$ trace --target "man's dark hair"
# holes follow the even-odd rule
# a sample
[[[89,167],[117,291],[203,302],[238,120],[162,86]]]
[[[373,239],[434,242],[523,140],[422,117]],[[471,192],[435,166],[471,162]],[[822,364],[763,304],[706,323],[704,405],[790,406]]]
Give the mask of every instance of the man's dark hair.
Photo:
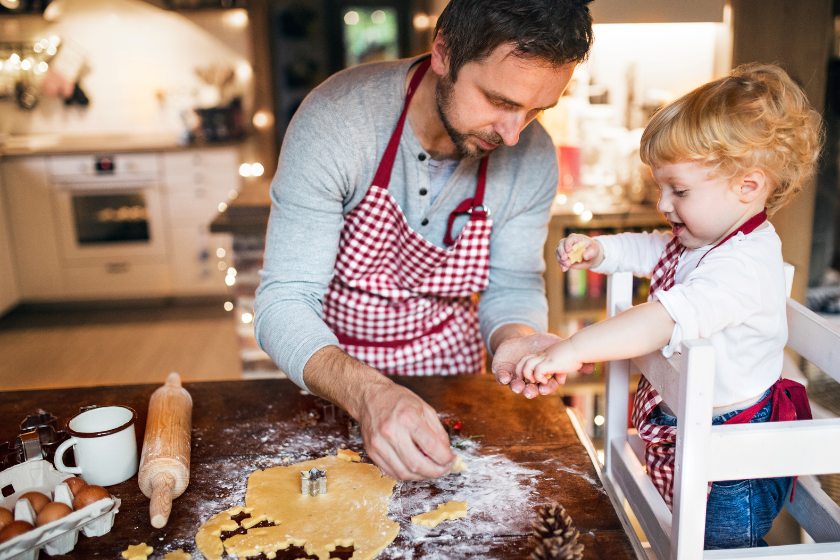
[[[490,55],[495,48],[503,44],[511,43],[515,45],[511,54],[518,57],[542,59],[552,65],[559,66],[572,62],[579,63],[586,60],[593,41],[592,18],[587,5],[593,0],[451,0],[437,21],[435,36],[439,33],[444,37],[449,58],[450,74],[453,81],[457,79],[458,72],[468,62],[479,61]]]

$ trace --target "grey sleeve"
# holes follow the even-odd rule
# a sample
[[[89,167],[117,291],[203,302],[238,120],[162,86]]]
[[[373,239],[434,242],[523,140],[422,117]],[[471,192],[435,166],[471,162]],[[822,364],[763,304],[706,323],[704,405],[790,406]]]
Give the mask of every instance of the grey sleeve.
[[[490,340],[496,329],[505,324],[524,324],[542,332],[547,330],[547,305],[543,275],[545,268],[543,252],[547,236],[551,205],[556,194],[559,172],[554,147],[544,153],[540,161],[534,163],[534,169],[541,170],[541,174],[532,177],[536,185],[512,185],[513,189],[527,189],[532,193],[503,224],[494,227],[490,250],[490,279],[488,289],[482,294],[479,306],[479,317],[482,337],[488,349]]]
[[[266,239],[266,247],[260,285],[256,293],[254,333],[260,346],[295,383],[304,389],[303,369],[310,357],[321,348],[339,343],[335,336],[322,320],[322,301],[333,275],[340,233],[342,229],[344,204],[352,185],[356,184],[355,167],[360,147],[354,150],[348,146],[355,141],[350,130],[337,115],[334,106],[316,92],[311,93],[298,110],[285,136],[277,170],[271,186],[272,203]]]

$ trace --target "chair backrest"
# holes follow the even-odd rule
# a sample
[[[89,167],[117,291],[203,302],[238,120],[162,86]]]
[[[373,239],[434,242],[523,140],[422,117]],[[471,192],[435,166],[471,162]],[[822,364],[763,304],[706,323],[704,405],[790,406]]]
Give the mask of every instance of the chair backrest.
[[[840,508],[824,493],[811,475],[840,472],[840,419],[711,426],[715,359],[713,346],[705,339],[684,341],[681,352],[667,359],[658,351],[639,358],[608,362],[606,366],[605,475],[609,481],[608,488],[618,500],[627,499],[659,560],[697,560],[704,558],[840,559]],[[708,481],[774,477],[799,476],[794,502],[785,505],[816,543],[766,548],[710,551],[703,550]],[[633,430],[628,430],[630,378],[632,373],[641,371],[678,417],[678,431],[675,458],[673,514],[644,471],[644,443]],[[840,333],[808,309],[788,298],[787,309],[789,332],[788,346],[840,382]],[[618,273],[608,279],[607,315],[612,316],[632,306],[632,279],[630,273]],[[786,265],[788,295],[792,284],[792,267]]]

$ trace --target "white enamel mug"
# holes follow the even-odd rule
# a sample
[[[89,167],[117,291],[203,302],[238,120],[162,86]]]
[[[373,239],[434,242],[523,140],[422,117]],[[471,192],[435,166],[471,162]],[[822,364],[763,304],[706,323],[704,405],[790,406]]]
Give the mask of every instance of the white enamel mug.
[[[90,484],[105,486],[113,485],[124,481],[137,474],[138,458],[135,430],[136,412],[128,406],[108,406],[89,409],[74,416],[68,423],[67,432],[72,436],[57,448],[54,461],[56,469],[62,472],[77,474]],[[71,467],[64,464],[64,454],[72,445],[77,466]]]

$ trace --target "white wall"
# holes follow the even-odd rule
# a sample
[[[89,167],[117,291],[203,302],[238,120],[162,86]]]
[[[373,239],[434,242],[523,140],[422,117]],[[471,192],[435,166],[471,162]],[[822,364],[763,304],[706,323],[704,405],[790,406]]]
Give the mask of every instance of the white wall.
[[[595,24],[594,29],[595,40],[586,69],[595,83],[606,86],[610,93],[610,104],[615,106],[619,115],[624,114],[628,92],[628,72],[632,67],[635,72],[635,99],[638,104],[658,92],[669,92],[671,98],[677,97],[706,82],[721,76],[730,70],[729,46],[729,25],[722,23],[661,23],[657,24]]]
[[[176,138],[185,129],[181,113],[197,106],[207,106],[208,90],[194,72],[196,68],[214,64],[237,68],[237,81],[228,93],[245,95],[246,111],[251,103],[251,70],[249,53],[238,52],[224,43],[219,37],[247,44],[241,37],[247,34],[247,16],[243,10],[232,11],[245,15],[245,28],[237,26],[237,19],[220,10],[199,16],[204,26],[197,25],[178,13],[162,10],[138,0],[55,0],[44,15],[53,22],[31,17],[17,24],[3,20],[0,25],[5,40],[36,41],[55,34],[62,39],[62,49],[73,49],[85,58],[88,69],[80,83],[91,101],[89,108],[65,107],[61,99],[42,99],[33,111],[25,111],[10,102],[0,103],[0,132],[15,134],[59,133],[69,135],[108,134],[168,134]]]

